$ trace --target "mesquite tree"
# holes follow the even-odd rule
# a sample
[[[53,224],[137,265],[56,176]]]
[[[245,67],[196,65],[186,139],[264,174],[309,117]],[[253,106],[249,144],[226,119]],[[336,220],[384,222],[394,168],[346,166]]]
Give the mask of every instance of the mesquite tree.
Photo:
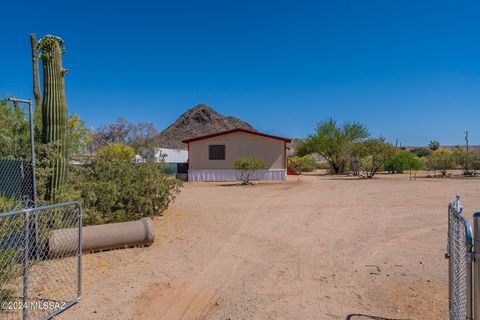
[[[64,83],[64,76],[67,71],[62,65],[62,55],[64,52],[63,39],[52,35],[47,35],[39,40],[38,45],[43,68],[42,130],[42,142],[46,144],[52,143],[55,147],[55,154],[51,164],[51,177],[48,184],[46,198],[54,200],[56,194],[60,193],[66,179],[68,164],[67,149],[67,121],[68,123]]]

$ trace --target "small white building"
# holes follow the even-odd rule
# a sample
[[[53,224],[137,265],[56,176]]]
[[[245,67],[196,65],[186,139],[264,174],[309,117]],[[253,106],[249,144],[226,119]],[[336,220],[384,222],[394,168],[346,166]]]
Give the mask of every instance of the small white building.
[[[155,149],[155,161],[159,162],[163,160],[167,163],[187,163],[188,161],[188,151],[186,150],[176,149],[162,148],[159,148]]]
[[[188,163],[188,151],[179,149],[161,148],[155,148],[154,154],[152,156],[152,150],[146,150],[145,154],[148,159],[153,159],[157,162],[174,163]],[[141,155],[137,154],[133,161],[136,163],[142,163],[146,161]]]

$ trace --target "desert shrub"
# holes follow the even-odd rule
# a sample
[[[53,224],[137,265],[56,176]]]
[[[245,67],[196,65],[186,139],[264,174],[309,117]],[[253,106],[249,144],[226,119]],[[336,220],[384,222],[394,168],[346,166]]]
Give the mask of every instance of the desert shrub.
[[[253,155],[247,155],[234,160],[234,168],[240,172],[240,179],[245,185],[250,183],[250,179],[252,174],[257,170],[264,169],[267,167],[267,163],[263,160]]]
[[[79,168],[73,173],[76,178],[72,183],[80,192],[80,197],[84,207],[86,224],[94,224],[135,220],[144,217],[158,215],[165,210],[178,193],[181,183],[172,176],[164,174],[164,163],[158,163],[151,161],[143,163],[132,163],[133,148],[122,144],[109,144],[99,150],[97,157],[91,165],[83,168]]]
[[[456,166],[464,171],[464,175],[469,176],[474,174],[478,170],[480,170],[480,152],[478,151],[467,150],[463,148],[456,147],[453,152],[453,156]]]
[[[393,174],[398,173],[402,173],[406,170],[419,170],[423,167],[423,163],[421,159],[413,154],[415,153],[404,151],[395,153],[389,157],[385,163],[384,168],[388,172]]]
[[[474,151],[476,152],[472,152],[470,160],[470,168],[475,171],[476,171],[480,170],[480,151]]]
[[[440,170],[443,177],[447,176],[448,170],[453,169],[455,164],[453,153],[447,149],[441,148],[432,152],[432,153],[428,158],[427,163],[427,167],[431,170]]]
[[[414,148],[409,151],[412,153],[416,156],[420,158],[427,157],[431,155],[432,151],[428,149],[424,148]]]
[[[0,220],[0,240],[2,238],[0,252],[0,279],[3,279],[0,283],[0,303],[11,301],[15,292],[10,286],[15,277],[21,275],[22,265],[17,263],[18,255],[18,249],[11,247],[15,246],[15,242],[19,240],[17,234],[12,237],[12,233],[15,230],[20,230],[23,226],[23,220],[15,217],[5,217]],[[0,308],[0,314],[2,311]]]
[[[301,172],[310,172],[314,171],[317,167],[317,163],[311,155],[306,155],[301,157],[299,156],[288,157],[288,165],[290,168],[294,168],[296,171]]]
[[[18,105],[14,105],[4,100],[0,100],[0,158],[26,158],[29,154],[29,123],[23,112]]]
[[[395,148],[390,143],[386,142],[384,138],[380,137],[381,138],[371,138],[362,143],[363,147],[363,152],[364,156],[361,162],[361,166],[369,178],[373,177],[375,174],[383,169],[386,162],[395,152]]]

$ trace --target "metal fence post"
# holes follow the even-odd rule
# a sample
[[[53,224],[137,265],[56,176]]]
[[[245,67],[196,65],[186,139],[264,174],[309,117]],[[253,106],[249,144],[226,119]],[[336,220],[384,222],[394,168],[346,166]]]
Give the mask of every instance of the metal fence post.
[[[82,205],[78,203],[78,221],[79,225],[78,244],[78,253],[77,251],[78,259],[78,269],[77,298],[80,299],[82,291],[82,264],[83,242],[82,230],[83,226],[83,214]]]
[[[22,306],[23,320],[28,320],[28,292],[29,260],[29,241],[30,243],[29,234],[30,233],[29,226],[29,210],[25,210],[24,235],[24,250],[23,273],[23,294],[22,301],[23,305]]]
[[[473,277],[472,271],[473,273],[473,244],[470,238],[470,244],[467,240],[466,247],[466,255],[467,253],[465,269],[466,267],[466,305],[467,303],[466,310],[466,320],[472,320],[473,308],[473,285],[472,281]]]
[[[474,303],[473,319],[480,319],[480,263],[479,259],[480,247],[480,212],[478,212],[473,215],[474,219],[474,243],[473,254],[474,258],[473,269],[473,284],[474,294],[473,292],[474,299]]]

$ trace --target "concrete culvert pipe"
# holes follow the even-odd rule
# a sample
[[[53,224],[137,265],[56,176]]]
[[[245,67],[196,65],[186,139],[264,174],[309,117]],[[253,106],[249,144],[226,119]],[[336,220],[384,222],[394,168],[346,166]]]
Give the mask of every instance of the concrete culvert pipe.
[[[155,236],[154,224],[151,218],[143,218],[137,221],[117,223],[83,227],[82,230],[82,236],[83,252],[91,252],[130,247],[142,245],[143,246],[149,246],[154,242]],[[48,239],[48,253],[50,257],[63,256],[67,254],[74,254],[77,252],[78,238],[78,228],[71,228],[69,229],[61,229],[52,231]]]

